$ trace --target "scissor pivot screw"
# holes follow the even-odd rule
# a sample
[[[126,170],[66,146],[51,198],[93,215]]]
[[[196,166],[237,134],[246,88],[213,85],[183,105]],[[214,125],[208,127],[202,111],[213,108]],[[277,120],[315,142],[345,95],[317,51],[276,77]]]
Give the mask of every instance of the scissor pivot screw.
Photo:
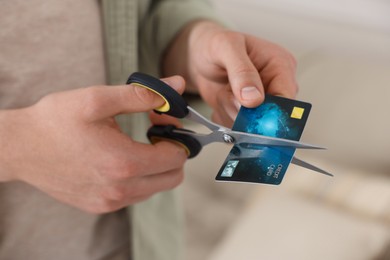
[[[234,143],[234,138],[231,136],[227,134],[223,134],[223,139],[225,143]]]

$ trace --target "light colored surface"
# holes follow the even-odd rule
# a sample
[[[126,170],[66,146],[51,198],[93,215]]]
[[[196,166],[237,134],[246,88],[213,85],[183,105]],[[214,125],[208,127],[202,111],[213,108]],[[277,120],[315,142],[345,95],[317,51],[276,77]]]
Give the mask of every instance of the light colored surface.
[[[223,237],[227,231],[229,226],[234,222],[246,202],[246,199],[255,187],[244,184],[224,183],[217,183],[214,179],[218,172],[219,168],[222,164],[230,149],[228,145],[220,144],[210,144],[195,158],[190,160],[186,165],[186,176],[184,184],[184,198],[187,222],[187,241],[189,260],[205,259],[212,249]],[[197,131],[202,129],[192,124],[190,128]]]
[[[378,0],[374,1],[361,0],[357,1],[345,0],[316,1],[300,0],[293,1],[283,0],[272,1],[262,0],[213,0],[221,15],[239,30],[245,32],[260,36],[280,44],[292,51],[297,55],[301,53],[306,54],[316,50],[326,54],[332,54],[353,57],[357,55],[361,58],[377,61],[390,61],[390,55],[389,49],[390,41],[390,2]]]
[[[311,259],[326,259],[339,260],[354,259],[359,260],[372,259],[385,249],[390,239],[390,182],[382,177],[368,178],[365,173],[357,170],[346,170],[334,179],[329,178],[292,166],[289,171],[282,186],[277,189],[266,187],[259,189],[252,195],[248,206],[244,209],[227,234],[222,240],[209,259],[213,260],[248,259],[290,259],[294,260]],[[313,161],[320,165],[329,166],[323,161]]]
[[[373,222],[368,222],[363,219],[352,218],[347,214],[335,210],[331,211],[314,201],[305,200],[282,191],[278,191],[262,203],[257,203],[243,212],[239,221],[240,225],[234,228],[210,259],[215,260],[238,259],[301,259],[326,259],[339,260],[352,259],[359,260],[370,259],[386,245],[385,241],[389,239],[383,225]],[[323,239],[318,239],[319,235]]]
[[[331,178],[306,171],[294,166],[289,169],[282,184],[278,186],[215,183],[214,178],[229,149],[212,145],[206,148],[201,155],[187,165],[184,199],[187,204],[189,259],[231,260],[236,259],[375,259],[381,254],[383,259],[390,259],[382,253],[390,250],[390,137],[389,107],[390,90],[390,5],[388,1],[343,0],[319,1],[213,0],[217,8],[237,29],[275,42],[291,50],[298,60],[298,80],[300,91],[298,98],[313,103],[313,108],[301,140],[329,147],[329,151],[298,151],[297,156],[333,172],[335,177]]]

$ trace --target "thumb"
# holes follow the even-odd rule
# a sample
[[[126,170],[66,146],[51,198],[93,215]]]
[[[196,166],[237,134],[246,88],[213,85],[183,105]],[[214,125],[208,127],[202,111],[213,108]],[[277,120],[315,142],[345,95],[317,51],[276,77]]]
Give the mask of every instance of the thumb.
[[[115,116],[119,114],[128,113],[146,112],[157,108],[163,105],[165,101],[157,94],[145,88],[131,84],[129,85],[93,87],[84,90],[91,92],[87,94],[86,110],[88,119],[93,121]],[[173,76],[171,77],[160,79],[181,94],[184,92],[185,82],[183,78],[179,76]]]

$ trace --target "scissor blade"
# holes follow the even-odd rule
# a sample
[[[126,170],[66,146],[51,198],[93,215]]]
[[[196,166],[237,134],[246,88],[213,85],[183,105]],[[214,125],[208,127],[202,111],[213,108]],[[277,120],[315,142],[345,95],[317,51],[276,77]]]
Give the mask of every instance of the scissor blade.
[[[189,106],[187,106],[188,111],[189,111],[186,117],[188,119],[194,121],[203,125],[213,131],[218,131],[219,129],[223,129],[225,128],[221,126],[213,122],[212,122],[198,112],[196,110]]]
[[[293,157],[291,163],[308,169],[314,171],[327,175],[333,177],[334,175],[318,167],[306,162],[295,157]]]
[[[327,148],[320,147],[315,145],[307,144],[296,141],[291,140],[272,137],[265,136],[261,135],[247,133],[235,131],[229,131],[227,134],[233,137],[235,141],[236,144],[255,144],[265,146],[289,147],[293,148],[304,149],[325,149]]]

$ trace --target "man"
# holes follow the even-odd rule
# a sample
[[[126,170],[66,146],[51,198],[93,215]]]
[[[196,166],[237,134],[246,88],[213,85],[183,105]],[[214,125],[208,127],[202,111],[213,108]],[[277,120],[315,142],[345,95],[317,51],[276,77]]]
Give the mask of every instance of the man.
[[[182,181],[186,155],[182,148],[166,141],[153,145],[141,143],[132,138],[140,132],[145,133],[145,128],[139,126],[143,118],[131,114],[150,111],[164,103],[160,98],[146,90],[123,84],[130,72],[139,71],[164,76],[167,83],[182,94],[186,85],[188,91],[197,91],[214,110],[213,120],[230,125],[240,105],[251,107],[259,105],[264,97],[264,92],[293,98],[297,90],[294,76],[296,64],[290,54],[278,46],[255,37],[227,30],[219,22],[206,1],[192,0],[139,1],[133,0],[82,1],[72,0],[51,1],[35,0],[4,0],[0,9],[0,54],[0,138],[0,259],[180,259],[181,238],[179,229],[180,220],[174,188]],[[175,119],[151,115],[152,123],[175,123]],[[115,119],[120,113],[126,116]]]

